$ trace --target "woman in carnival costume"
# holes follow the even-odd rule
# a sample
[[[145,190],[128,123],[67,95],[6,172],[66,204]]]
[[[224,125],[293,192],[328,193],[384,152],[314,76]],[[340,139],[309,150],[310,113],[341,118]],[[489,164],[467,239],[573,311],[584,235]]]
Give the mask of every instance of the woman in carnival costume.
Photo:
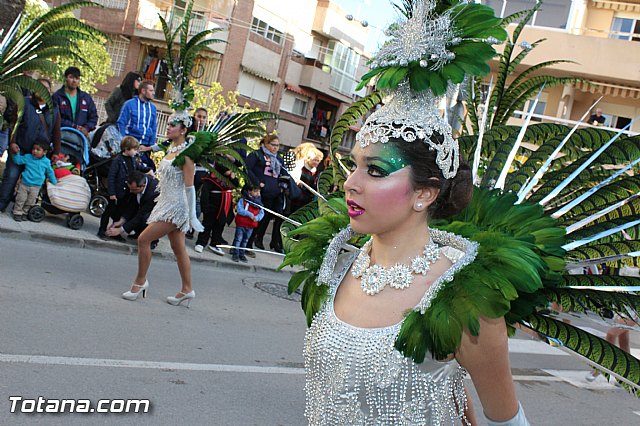
[[[151,242],[168,235],[181,277],[181,288],[177,294],[166,298],[167,304],[178,305],[184,303],[188,307],[195,296],[191,280],[190,260],[185,247],[185,234],[191,230],[202,232],[204,228],[196,216],[196,193],[194,185],[195,164],[199,164],[225,183],[230,183],[228,179],[213,168],[211,164],[220,164],[240,176],[242,171],[230,158],[243,162],[238,150],[249,150],[248,146],[240,141],[262,134],[263,121],[277,118],[275,114],[264,112],[227,112],[217,117],[204,131],[186,135],[193,120],[187,111],[194,96],[194,89],[189,83],[190,72],[198,52],[217,40],[207,38],[222,29],[217,28],[203,31],[187,41],[193,1],[188,4],[183,23],[172,33],[166,32],[167,52],[173,52],[175,39],[180,41],[175,64],[172,53],[167,55],[167,64],[170,71],[169,76],[173,89],[170,105],[175,111],[168,119],[167,137],[171,142],[158,169],[159,186],[160,192],[155,206],[148,219],[148,226],[138,238],[138,270],[130,290],[122,294],[123,299],[134,301],[141,295],[145,297],[149,284],[147,274],[151,260]],[[168,28],[164,18],[160,17],[164,27]]]
[[[305,415],[311,425],[445,425],[472,422],[463,380],[469,372],[490,425],[524,426],[529,424],[517,397],[510,370],[507,339],[517,324],[557,338],[566,346],[634,388],[640,378],[638,361],[616,348],[607,347],[618,361],[596,356],[607,343],[584,338],[586,332],[541,314],[562,280],[565,231],[537,205],[514,205],[514,195],[474,189],[471,168],[460,157],[458,141],[452,138],[450,124],[438,113],[439,100],[468,75],[484,75],[490,71],[486,62],[496,54],[491,45],[508,38],[501,21],[489,7],[472,3],[421,1],[404,1],[406,21],[393,30],[392,37],[372,61],[372,71],[363,77],[363,85],[377,75],[377,89],[385,93],[384,105],[369,117],[357,135],[344,185],[344,201],[334,197],[301,209],[290,218],[301,226],[287,224],[282,230],[287,255],[282,265],[302,265],[305,269],[293,275],[288,287],[291,293],[303,284],[302,303],[309,326],[305,339],[306,399]],[[338,146],[344,130],[383,98],[376,92],[348,109],[332,133],[332,146]],[[591,292],[579,305],[591,309],[608,303]],[[627,306],[637,307],[637,299],[625,298]],[[613,307],[618,312],[627,308],[621,303]],[[338,181],[341,168],[331,170]]]

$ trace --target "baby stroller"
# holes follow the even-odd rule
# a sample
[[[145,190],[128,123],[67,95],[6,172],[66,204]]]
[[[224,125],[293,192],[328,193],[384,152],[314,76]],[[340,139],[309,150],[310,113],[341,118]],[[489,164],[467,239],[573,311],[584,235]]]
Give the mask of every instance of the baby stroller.
[[[29,220],[36,222],[41,222],[48,212],[55,215],[67,214],[67,226],[72,229],[77,230],[83,226],[84,220],[80,212],[87,210],[91,197],[91,189],[83,177],[75,175],[69,175],[59,180],[57,185],[48,184],[41,191],[41,205],[37,205],[31,208],[28,213]],[[84,171],[88,162],[88,142],[85,136],[78,130],[67,127],[61,127],[61,153],[75,157],[80,163],[81,171]]]
[[[106,186],[106,181],[112,159],[120,152],[120,142],[122,137],[116,125],[108,123],[102,125],[90,134],[91,142],[91,147],[89,151],[89,165],[86,169],[84,175],[92,191],[92,197],[89,206],[89,211],[93,216],[100,217],[104,212],[108,203],[108,192]]]

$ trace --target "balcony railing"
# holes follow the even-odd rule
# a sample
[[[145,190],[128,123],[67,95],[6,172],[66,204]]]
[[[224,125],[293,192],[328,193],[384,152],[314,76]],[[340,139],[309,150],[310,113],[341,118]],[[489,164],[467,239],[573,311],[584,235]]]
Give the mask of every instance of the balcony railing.
[[[589,123],[580,121],[565,119],[557,117],[543,115],[532,113],[532,119],[536,119],[536,122],[552,123],[559,124],[563,124],[572,127],[579,123],[579,128],[592,127],[598,127],[598,128],[615,132],[619,132],[621,130],[613,127],[601,126],[594,126]],[[523,111],[515,111],[514,114],[513,119],[519,120],[523,120],[527,113]],[[627,130],[622,132],[623,135],[631,136],[635,136],[640,134],[640,132],[630,131],[632,130]]]

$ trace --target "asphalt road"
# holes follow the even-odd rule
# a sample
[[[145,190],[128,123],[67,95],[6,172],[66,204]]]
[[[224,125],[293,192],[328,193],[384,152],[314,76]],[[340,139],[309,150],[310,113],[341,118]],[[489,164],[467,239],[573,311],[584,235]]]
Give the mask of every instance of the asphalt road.
[[[75,248],[4,237],[0,238],[0,425],[84,425],[89,424],[142,425],[304,425],[304,380],[301,352],[305,328],[304,319],[298,302],[277,297],[255,287],[281,290],[288,280],[287,274],[215,268],[203,262],[192,265],[197,296],[190,309],[167,305],[163,298],[177,292],[179,276],[174,261],[154,258],[149,277],[151,286],[147,299],[129,303],[119,297],[127,289],[135,270],[135,257],[115,252]],[[604,424],[633,425],[640,423],[640,402],[601,379],[590,385],[583,380],[587,368],[572,357],[520,334],[512,343],[512,366],[519,396],[532,425],[600,425]],[[150,413],[126,414],[10,414],[10,396],[75,399],[150,399]]]

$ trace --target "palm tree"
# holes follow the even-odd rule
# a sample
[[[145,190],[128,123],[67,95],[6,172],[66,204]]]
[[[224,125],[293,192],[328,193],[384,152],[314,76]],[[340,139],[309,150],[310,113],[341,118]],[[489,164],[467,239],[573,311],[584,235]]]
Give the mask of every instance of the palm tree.
[[[37,71],[47,75],[61,75],[59,67],[55,60],[59,56],[71,57],[83,64],[90,67],[82,56],[78,55],[77,40],[98,40],[102,33],[72,16],[68,16],[68,12],[81,7],[101,7],[89,1],[82,1],[69,3],[52,9],[29,23],[24,30],[17,31],[20,23],[17,18],[5,33],[0,42],[0,94],[15,103],[18,107],[19,114],[15,127],[19,123],[24,105],[23,90],[35,92],[50,103],[50,97],[47,88],[27,74]]]

